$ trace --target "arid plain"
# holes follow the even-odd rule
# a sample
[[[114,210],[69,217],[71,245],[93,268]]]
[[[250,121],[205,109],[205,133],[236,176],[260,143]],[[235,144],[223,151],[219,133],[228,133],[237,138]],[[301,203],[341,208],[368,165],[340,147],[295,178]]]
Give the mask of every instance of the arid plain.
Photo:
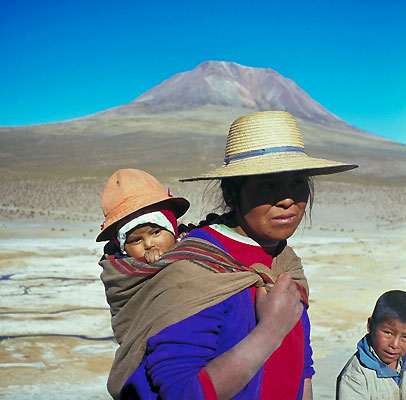
[[[55,209],[50,217],[43,211],[33,208],[15,210],[3,208],[1,217],[0,268],[1,285],[0,356],[0,397],[7,399],[73,399],[79,397],[89,399],[108,399],[105,384],[116,346],[111,336],[109,311],[104,296],[104,288],[99,280],[100,268],[97,263],[103,247],[94,241],[102,217],[96,206],[100,201],[100,186],[95,185],[80,189],[81,195],[76,199],[69,198],[69,187],[65,196],[57,186],[56,194],[66,201],[58,215]],[[403,202],[406,197],[406,186],[359,185],[317,180],[315,201],[311,222],[308,217],[290,242],[301,257],[311,288],[309,313],[312,323],[312,337],[316,375],[313,381],[315,399],[334,399],[334,379],[346,360],[352,353],[358,340],[365,332],[367,319],[378,296],[387,289],[406,289],[406,212]],[[176,195],[183,195],[191,200],[193,207],[184,218],[185,222],[196,221],[214,206],[213,187],[206,192],[202,201],[204,186],[195,183],[181,184],[170,182],[171,191]],[[34,189],[29,196],[36,196]],[[83,207],[85,198],[87,210]]]
[[[165,102],[160,95],[172,87],[169,79],[139,101],[85,118],[64,123],[20,128],[0,128],[0,180],[1,188],[0,215],[0,399],[109,399],[105,384],[116,346],[112,336],[109,310],[105,298],[98,263],[103,245],[94,242],[103,218],[100,208],[101,193],[108,177],[118,168],[140,168],[156,175],[173,194],[187,197],[192,205],[183,222],[197,222],[208,212],[215,210],[219,202],[215,186],[199,183],[179,183],[178,179],[208,170],[221,163],[228,126],[238,116],[267,108],[267,103],[250,109],[247,104],[257,104],[245,94],[251,93],[253,98],[263,98],[250,86],[239,99],[237,91],[229,96],[234,103],[227,104],[221,86],[229,74],[228,89],[232,83],[239,91],[246,83],[241,80],[245,73],[264,82],[265,70],[213,62],[195,68],[193,79],[203,82],[209,69],[211,80],[210,93],[198,104],[197,99],[186,99],[194,107],[168,110],[168,104],[175,104],[180,95],[176,93]],[[282,82],[283,89],[292,88],[292,99],[282,104],[275,100],[268,109],[289,109],[297,116],[309,154],[360,164],[360,169],[315,180],[315,200],[313,210],[289,242],[301,258],[310,284],[310,301],[311,335],[316,373],[313,381],[314,399],[335,399],[335,378],[366,331],[366,321],[378,296],[388,289],[406,288],[406,145],[389,141],[351,127],[335,117],[280,77],[272,85]],[[219,98],[213,90],[216,70],[220,71]],[[174,87],[182,87],[179,76]]]

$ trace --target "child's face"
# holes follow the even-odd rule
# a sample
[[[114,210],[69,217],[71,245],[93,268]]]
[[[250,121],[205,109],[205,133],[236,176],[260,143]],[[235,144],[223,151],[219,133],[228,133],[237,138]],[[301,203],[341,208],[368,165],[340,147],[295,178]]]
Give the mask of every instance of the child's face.
[[[173,234],[167,230],[155,224],[144,224],[135,228],[129,233],[128,233],[124,247],[128,255],[135,258],[140,258],[144,257],[146,251],[155,248],[160,250],[165,254],[175,243],[175,239]]]
[[[406,323],[403,323],[396,319],[389,318],[380,322],[376,326],[369,318],[368,323],[368,331],[370,335],[372,345],[379,358],[386,364],[391,367],[396,367],[397,361],[400,357],[406,355]]]

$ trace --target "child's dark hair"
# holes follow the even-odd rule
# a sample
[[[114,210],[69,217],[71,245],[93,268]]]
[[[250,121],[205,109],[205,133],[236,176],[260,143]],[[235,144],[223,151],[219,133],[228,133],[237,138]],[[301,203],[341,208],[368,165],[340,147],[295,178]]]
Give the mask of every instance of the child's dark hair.
[[[393,290],[386,292],[379,297],[377,301],[370,320],[375,326],[381,322],[389,319],[393,319],[398,320],[402,323],[406,323],[406,292],[401,290]]]

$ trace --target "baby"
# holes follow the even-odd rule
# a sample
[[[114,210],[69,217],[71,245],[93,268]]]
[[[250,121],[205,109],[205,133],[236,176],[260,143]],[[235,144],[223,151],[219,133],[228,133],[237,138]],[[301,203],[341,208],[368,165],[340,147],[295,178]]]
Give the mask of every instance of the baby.
[[[110,241],[105,248],[105,253],[114,253],[116,257],[132,257],[144,260],[149,263],[155,262],[175,244],[178,237],[177,218],[186,213],[190,204],[186,199],[178,197],[172,197],[154,177],[144,171],[133,169],[122,169],[115,172],[108,181],[104,189],[102,197],[102,207],[105,218],[101,232],[95,241]]]

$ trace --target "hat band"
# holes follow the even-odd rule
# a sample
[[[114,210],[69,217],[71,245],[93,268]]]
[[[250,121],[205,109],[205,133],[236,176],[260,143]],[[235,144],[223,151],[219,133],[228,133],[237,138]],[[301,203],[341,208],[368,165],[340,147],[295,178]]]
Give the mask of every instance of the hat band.
[[[262,149],[254,150],[226,157],[225,158],[224,160],[225,164],[229,164],[232,161],[249,158],[261,155],[270,154],[268,153],[289,152],[300,152],[305,153],[305,149],[301,147],[289,146],[282,146],[278,147],[274,147]]]

